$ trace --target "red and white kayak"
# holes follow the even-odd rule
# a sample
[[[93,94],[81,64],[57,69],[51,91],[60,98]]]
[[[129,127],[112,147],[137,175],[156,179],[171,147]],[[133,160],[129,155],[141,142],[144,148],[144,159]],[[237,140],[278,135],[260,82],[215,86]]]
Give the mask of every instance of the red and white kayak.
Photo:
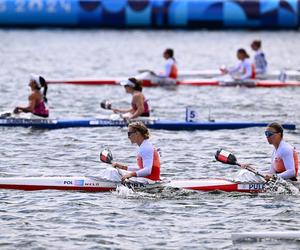
[[[223,73],[219,70],[180,70],[179,72],[179,76],[181,79],[192,78],[207,78],[220,77]],[[300,81],[300,70],[272,70],[274,71],[269,71],[265,74],[258,75],[257,78],[260,79],[267,79],[269,80],[280,79],[282,76],[283,73],[285,75],[287,79]]]
[[[155,77],[151,77],[149,78],[138,78],[141,80],[144,87],[161,87],[184,86],[196,86],[200,87],[202,86],[231,87],[251,87],[249,88],[258,87],[264,88],[293,87],[300,87],[300,81],[286,81],[284,82],[276,80],[258,80],[236,81],[226,81],[215,79],[201,79],[181,80],[175,81],[177,80],[165,81],[164,79]],[[64,84],[87,85],[95,86],[98,85],[119,85],[120,79],[80,79],[78,80],[47,80],[47,84]]]
[[[109,181],[101,178],[93,177],[78,177],[29,177],[17,178],[13,177],[5,178],[0,178],[0,189],[10,189],[30,191],[41,190],[61,190],[93,192],[106,192],[115,190],[122,183]],[[264,192],[264,183],[239,183],[224,179],[216,179],[192,179],[154,182],[150,184],[145,184],[137,182],[127,182],[126,185],[135,188],[146,188],[167,187],[179,189],[202,191],[213,191],[236,192],[244,192],[248,193],[257,192]]]

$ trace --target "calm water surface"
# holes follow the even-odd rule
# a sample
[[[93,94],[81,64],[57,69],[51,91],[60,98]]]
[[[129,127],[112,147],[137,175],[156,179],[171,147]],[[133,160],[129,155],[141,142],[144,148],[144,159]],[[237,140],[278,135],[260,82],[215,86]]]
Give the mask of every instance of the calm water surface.
[[[299,195],[273,194],[256,195],[213,193],[197,193],[184,191],[155,193],[148,194],[140,192],[88,193],[49,191],[31,192],[0,190],[0,249],[266,249],[300,249],[300,243],[291,241],[265,241],[234,243],[231,239],[231,233],[253,231],[299,230],[300,220],[298,214],[300,207]],[[11,110],[16,104],[27,104],[29,73],[38,73],[49,79],[96,78],[112,76],[133,76],[138,69],[150,68],[159,71],[163,66],[162,52],[167,47],[174,48],[179,67],[184,70],[213,69],[223,64],[232,65],[236,62],[235,51],[241,47],[249,48],[251,40],[261,38],[271,69],[291,68],[296,69],[300,67],[300,32],[267,32],[151,31],[133,31],[59,30],[0,30],[0,56],[2,64],[0,68],[0,110]],[[135,162],[136,146],[130,145],[124,129],[114,128],[74,128],[53,131],[18,128],[0,128],[0,173],[1,177],[16,176],[49,176],[80,175],[97,176],[106,166],[98,161],[99,150],[109,146],[117,160],[131,164]],[[299,99],[300,89],[258,89],[205,87],[201,88],[180,87],[174,90],[158,89],[145,89],[144,92],[150,102],[155,117],[184,120],[186,105],[194,105],[204,121],[209,115],[217,121],[233,121],[294,122],[299,128],[295,131],[286,131],[285,139],[299,148],[300,104]],[[264,128],[253,128],[233,131],[228,130],[187,132],[151,131],[151,137],[154,144],[162,150],[162,176],[174,179],[188,178],[231,177],[239,171],[238,167],[222,165],[214,161],[214,152],[221,147],[233,151],[241,162],[251,163],[261,170],[268,169],[272,146],[268,145],[263,134]],[[51,85],[48,92],[49,104],[52,117],[86,117],[103,116],[111,114],[100,109],[99,102],[104,99],[110,99],[117,105],[124,107],[129,104],[130,96],[126,95],[123,88],[116,86],[95,87]]]

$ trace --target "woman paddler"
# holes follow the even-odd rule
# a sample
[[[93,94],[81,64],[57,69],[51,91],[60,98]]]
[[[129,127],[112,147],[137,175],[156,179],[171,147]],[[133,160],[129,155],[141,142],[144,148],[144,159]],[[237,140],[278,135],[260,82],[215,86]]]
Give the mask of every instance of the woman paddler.
[[[130,166],[126,165],[116,162],[112,163],[112,166],[117,169],[119,173],[123,173],[121,178],[123,181],[133,177],[137,177],[136,181],[148,183],[149,180],[154,181],[160,181],[160,161],[159,154],[157,150],[150,141],[149,138],[150,137],[148,128],[141,122],[134,122],[129,124],[128,129],[128,137],[132,144],[138,144],[137,161],[137,166]],[[114,176],[114,174],[108,173],[110,176]]]
[[[298,154],[295,148],[283,140],[283,127],[278,123],[274,122],[269,124],[266,129],[265,133],[268,143],[273,145],[274,148],[271,159],[271,165],[269,170],[269,174],[266,175],[267,179],[269,179],[276,175],[284,179],[288,179],[293,181],[297,181],[298,169]]]
[[[47,95],[47,84],[44,78],[40,76],[31,74],[29,84],[30,89],[31,87],[31,92],[28,98],[29,101],[28,106],[24,107],[19,106],[15,107],[14,111],[12,111],[16,114],[18,114],[22,112],[27,113],[31,113],[34,115],[41,117],[46,118],[49,116],[49,112],[47,108],[46,107],[45,102],[47,102],[46,93]],[[41,88],[43,88],[43,94],[40,92]]]
[[[234,77],[235,80],[244,80],[255,79],[256,75],[255,70],[255,66],[250,62],[248,52],[247,54],[246,50],[241,48],[242,49],[238,49],[237,53],[237,57],[240,62],[234,67],[229,69],[220,69],[222,73],[226,74],[230,73],[229,74],[233,75],[240,74],[240,75]]]
[[[124,86],[126,93],[128,93],[132,95],[131,107],[127,109],[123,109],[111,108],[112,111],[116,113],[121,113],[123,118],[129,119],[133,119],[139,117],[148,117],[150,116],[150,112],[148,103],[145,97],[142,92],[142,83],[138,80],[135,78],[129,78],[129,79],[125,81],[121,81],[119,85]]]
[[[274,149],[271,158],[271,164],[269,170],[267,174],[265,174],[265,179],[268,180],[272,179],[275,176],[281,177],[281,178],[286,180],[297,181],[298,171],[298,154],[295,148],[283,140],[283,127],[279,123],[273,122],[268,125],[265,131],[265,135],[269,144],[273,145]],[[242,164],[243,169],[247,166],[251,166],[248,164]]]
[[[138,147],[137,162],[137,166],[129,166],[125,165],[116,162],[111,165],[115,168],[121,169],[129,171],[129,172],[123,175],[122,180],[124,180],[133,177],[142,177],[147,178],[154,181],[160,181],[160,161],[158,152],[152,144],[149,139],[150,136],[148,128],[141,122],[135,122],[128,125],[128,137],[132,144],[137,144],[139,148]]]

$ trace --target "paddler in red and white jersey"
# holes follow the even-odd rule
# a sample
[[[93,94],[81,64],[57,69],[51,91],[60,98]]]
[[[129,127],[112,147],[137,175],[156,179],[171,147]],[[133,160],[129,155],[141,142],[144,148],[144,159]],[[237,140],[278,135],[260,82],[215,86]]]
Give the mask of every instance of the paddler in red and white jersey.
[[[268,125],[265,131],[265,135],[269,144],[272,144],[275,148],[272,154],[270,167],[268,173],[264,174],[266,180],[272,179],[275,175],[281,178],[286,180],[297,181],[298,171],[298,154],[295,148],[283,140],[283,127],[279,123],[273,122]],[[251,173],[247,171],[241,171],[238,176],[237,180],[242,181],[255,181],[261,179],[260,176],[258,179]],[[243,168],[252,167],[248,164],[241,164],[241,167]]]
[[[176,85],[177,81],[178,73],[177,63],[174,57],[174,53],[173,49],[168,48],[163,52],[163,56],[166,60],[166,61],[163,72],[158,73],[158,74],[152,71],[148,70],[141,70],[142,73],[137,76],[136,77],[136,78],[145,82],[150,81],[151,85],[164,86],[171,86]]]
[[[130,78],[127,80],[119,82],[122,87],[123,85],[127,93],[128,93],[132,95],[131,107],[127,109],[122,109],[112,108],[112,111],[116,113],[121,113],[123,118],[128,119],[133,119],[139,117],[149,117],[150,115],[150,111],[148,103],[145,97],[142,92],[142,83],[138,80],[135,78]]]
[[[223,74],[228,74],[232,75],[235,80],[244,80],[255,79],[256,74],[255,71],[255,67],[251,62],[249,58],[249,56],[245,49],[241,49],[243,48],[237,50],[237,57],[240,61],[240,63],[234,67],[229,69],[223,68],[220,69]]]
[[[137,166],[129,166],[116,162],[112,163],[113,168],[114,167],[122,170],[126,170],[122,177],[122,181],[132,177],[142,177],[154,181],[160,181],[160,161],[159,154],[157,150],[150,141],[149,138],[150,137],[148,128],[141,122],[134,122],[129,124],[128,129],[128,137],[132,144],[138,144],[137,162]]]
[[[19,106],[15,107],[14,112],[16,114],[18,114],[22,112],[27,113],[31,113],[36,116],[46,118],[49,116],[49,112],[47,108],[46,107],[45,102],[47,102],[46,93],[47,95],[47,84],[44,78],[40,76],[32,74],[30,78],[29,84],[28,84],[32,91],[28,97],[29,103],[27,107],[21,107]],[[43,88],[44,89],[43,94],[40,92],[41,88]]]
[[[297,181],[298,171],[298,154],[295,148],[283,140],[283,127],[278,123],[274,122],[269,124],[266,129],[265,133],[268,143],[273,145],[275,149],[272,154],[271,161],[271,165],[269,170],[269,174],[266,175],[267,179],[272,178],[274,174],[284,179],[288,179],[293,181]]]
[[[163,56],[166,59],[165,68],[164,72],[159,74],[160,77],[164,77],[174,79],[176,80],[178,76],[178,70],[176,61],[174,57],[174,53],[173,49],[168,48],[164,51]]]

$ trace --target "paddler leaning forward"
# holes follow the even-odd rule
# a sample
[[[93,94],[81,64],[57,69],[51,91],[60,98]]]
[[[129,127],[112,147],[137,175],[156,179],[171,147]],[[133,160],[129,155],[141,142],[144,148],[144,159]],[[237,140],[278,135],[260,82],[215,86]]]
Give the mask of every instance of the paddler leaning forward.
[[[128,93],[132,95],[131,107],[127,109],[122,109],[112,108],[113,113],[120,113],[122,117],[123,118],[128,119],[132,119],[140,117],[148,117],[150,116],[150,112],[148,103],[145,97],[142,92],[142,85],[140,81],[135,78],[130,78],[127,80],[119,82],[121,86],[124,86],[126,93]]]
[[[145,183],[149,183],[152,181],[160,181],[160,161],[159,154],[157,150],[150,141],[149,138],[150,137],[148,128],[141,122],[134,122],[129,124],[128,129],[128,137],[132,144],[138,144],[137,162],[137,166],[131,166],[125,165],[121,163],[115,162],[111,164],[115,169],[114,174],[111,168],[111,173],[106,172],[106,176],[110,173],[110,179],[114,181],[120,179],[120,174],[122,174],[121,180],[123,181],[133,177],[135,177],[134,180],[140,182]]]
[[[273,122],[268,125],[265,131],[265,135],[269,144],[273,144],[274,148],[271,159],[271,164],[268,172],[265,176],[267,181],[268,180],[277,176],[283,179],[293,181],[297,181],[298,171],[298,154],[295,148],[283,140],[283,127],[279,123]],[[249,166],[248,164],[243,164],[242,167]]]

